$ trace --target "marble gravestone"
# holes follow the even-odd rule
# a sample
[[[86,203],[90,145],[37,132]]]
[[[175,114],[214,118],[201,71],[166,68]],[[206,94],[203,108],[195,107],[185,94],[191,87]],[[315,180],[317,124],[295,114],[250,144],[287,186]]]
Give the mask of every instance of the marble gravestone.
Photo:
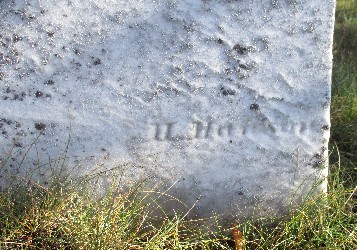
[[[325,190],[327,170],[327,147],[330,126],[329,115],[332,54],[332,41],[335,1],[299,0],[180,0],[133,1],[115,0],[61,1],[39,0],[29,1],[5,0],[0,2],[0,157],[4,166],[0,171],[3,184],[8,173],[23,174],[33,170],[34,176],[47,175],[45,165],[66,151],[67,167],[76,166],[74,174],[84,174],[114,168],[120,169],[125,184],[148,178],[172,185],[171,194],[188,206],[196,205],[190,214],[208,218],[213,212],[228,217],[241,217],[260,207],[260,215],[274,215],[284,213],[291,201],[300,199],[318,182],[318,190]]]

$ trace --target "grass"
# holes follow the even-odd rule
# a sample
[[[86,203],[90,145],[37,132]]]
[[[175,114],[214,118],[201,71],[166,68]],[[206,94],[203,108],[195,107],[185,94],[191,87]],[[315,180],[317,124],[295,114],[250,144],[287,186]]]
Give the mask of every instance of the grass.
[[[117,180],[114,176],[112,188],[99,198],[94,198],[91,193],[93,182],[100,180],[97,178],[79,179],[75,182],[65,183],[55,180],[50,187],[45,187],[34,182],[28,182],[24,185],[22,180],[17,183],[12,183],[11,189],[2,192],[0,196],[0,222],[2,246],[5,249],[20,249],[24,248],[41,249],[199,249],[224,248],[226,238],[222,237],[210,237],[191,226],[192,222],[184,222],[185,214],[177,214],[169,218],[161,208],[157,200],[166,194],[157,192],[156,195],[142,191],[139,185],[125,191],[119,188]],[[156,224],[146,219],[152,219],[154,215],[159,217],[161,222]]]
[[[185,214],[176,214],[172,219],[160,207],[163,198],[168,197],[165,193],[155,192],[144,192],[139,184],[128,190],[120,189],[114,176],[112,188],[100,198],[93,198],[90,187],[97,177],[68,181],[54,176],[48,186],[26,179],[16,180],[10,188],[1,190],[0,195],[0,249],[236,249],[231,232],[221,232],[218,224],[215,231],[202,231],[196,226],[197,221],[185,221]],[[337,0],[335,32],[333,80],[331,110],[330,171],[328,193],[324,195],[311,195],[303,202],[302,206],[293,210],[283,218],[278,219],[270,218],[233,225],[243,233],[242,243],[245,249],[357,249],[357,132],[357,2],[353,0]],[[154,216],[158,216],[160,223],[149,222]]]
[[[331,142],[330,148],[339,148],[339,154],[336,154],[336,149],[331,155],[330,162],[339,162],[340,169],[337,171],[332,171],[335,175],[340,175],[341,182],[346,189],[354,189],[356,192],[357,182],[357,90],[357,2],[352,0],[338,0],[337,5],[334,44],[334,59],[332,94],[331,111],[331,120],[332,124],[331,131]],[[350,201],[354,204],[354,212],[356,212],[356,200],[357,196],[355,193]],[[356,221],[353,222],[356,226]]]
[[[356,226],[357,221],[356,210],[356,202],[353,197],[357,189],[350,189],[345,187],[342,179],[340,179],[339,172],[342,169],[331,169],[333,173],[329,178],[329,191],[326,196],[322,195],[307,197],[302,206],[293,211],[285,218],[277,220],[269,219],[263,219],[256,223],[247,223],[239,226],[243,229],[243,234],[246,235],[245,243],[246,249],[357,249],[357,233]],[[331,167],[337,167],[336,164]]]
[[[332,92],[331,115],[332,128],[331,133],[331,141],[336,144],[341,152],[342,161],[343,165],[351,166],[351,170],[357,163],[357,131],[356,127],[357,123],[357,34],[357,2],[353,0],[338,0],[337,5],[335,30],[334,45],[334,58],[333,79]],[[335,156],[332,160],[336,160]]]

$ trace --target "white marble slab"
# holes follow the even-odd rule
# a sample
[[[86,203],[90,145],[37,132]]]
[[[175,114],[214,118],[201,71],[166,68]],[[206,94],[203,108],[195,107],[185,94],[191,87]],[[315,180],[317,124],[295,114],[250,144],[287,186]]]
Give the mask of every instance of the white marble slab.
[[[74,173],[83,174],[115,167],[121,168],[127,183],[149,177],[169,183],[176,183],[170,192],[189,207],[199,199],[191,214],[207,218],[214,211],[229,218],[249,214],[257,207],[262,208],[261,213],[273,215],[285,212],[294,194],[305,195],[316,180],[323,180],[327,173],[327,146],[330,124],[329,115],[332,54],[332,38],[335,1],[299,0],[248,0],[116,1],[112,0],[64,1],[15,1],[0,1],[0,132],[1,158],[4,162],[11,149],[13,154],[25,154],[28,145],[33,145],[19,168],[20,155],[6,161],[14,173],[23,173],[62,154],[68,145],[67,166],[79,164]],[[46,175],[45,168],[36,169],[37,175]],[[319,188],[325,189],[324,181]]]

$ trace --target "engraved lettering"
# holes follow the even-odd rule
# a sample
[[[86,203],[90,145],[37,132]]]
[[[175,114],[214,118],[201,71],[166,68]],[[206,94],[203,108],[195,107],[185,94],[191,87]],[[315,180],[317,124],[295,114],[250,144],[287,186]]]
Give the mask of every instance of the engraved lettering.
[[[155,138],[157,140],[171,140],[174,138],[172,134],[173,128],[175,123],[168,123],[164,124],[154,124],[155,127],[156,125],[156,129]]]
[[[196,129],[195,138],[209,138],[211,133],[212,123],[213,122],[208,122],[206,126],[201,122],[194,122],[192,123],[196,125]]]
[[[183,140],[191,138],[200,139],[212,139],[215,137],[232,137],[233,135],[234,127],[232,123],[218,125],[211,121],[209,122],[194,121],[190,127],[191,131],[186,130],[186,131],[181,130],[186,126],[174,126],[178,124],[174,122],[160,124],[160,123],[151,124],[155,127],[154,139],[159,141],[168,140]],[[181,131],[181,136],[176,134]]]
[[[232,136],[233,132],[233,126],[230,122],[227,126],[220,126],[218,129],[218,135],[222,137],[223,136],[226,134],[226,135],[231,136]]]

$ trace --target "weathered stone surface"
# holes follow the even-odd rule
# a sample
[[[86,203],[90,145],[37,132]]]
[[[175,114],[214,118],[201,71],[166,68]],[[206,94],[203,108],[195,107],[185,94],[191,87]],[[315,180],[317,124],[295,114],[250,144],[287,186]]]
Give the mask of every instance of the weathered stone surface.
[[[7,160],[14,173],[22,173],[58,156],[68,146],[68,165],[81,164],[75,171],[81,174],[118,166],[122,169],[126,183],[150,176],[171,183],[178,181],[170,191],[189,207],[199,199],[193,214],[203,217],[212,216],[212,211],[238,217],[251,212],[255,206],[263,207],[262,213],[275,214],[285,210],[296,191],[304,196],[316,180],[323,180],[327,173],[326,162],[330,123],[329,116],[332,32],[333,28],[334,1],[298,0],[254,0],[226,1],[222,0],[138,1],[91,0],[87,1],[15,1],[0,1],[1,32],[0,57],[0,146],[3,162],[12,147],[14,154],[23,152],[37,138],[19,169],[15,163],[23,158],[19,156]],[[38,175],[45,174],[45,168],[39,168],[34,172]]]

